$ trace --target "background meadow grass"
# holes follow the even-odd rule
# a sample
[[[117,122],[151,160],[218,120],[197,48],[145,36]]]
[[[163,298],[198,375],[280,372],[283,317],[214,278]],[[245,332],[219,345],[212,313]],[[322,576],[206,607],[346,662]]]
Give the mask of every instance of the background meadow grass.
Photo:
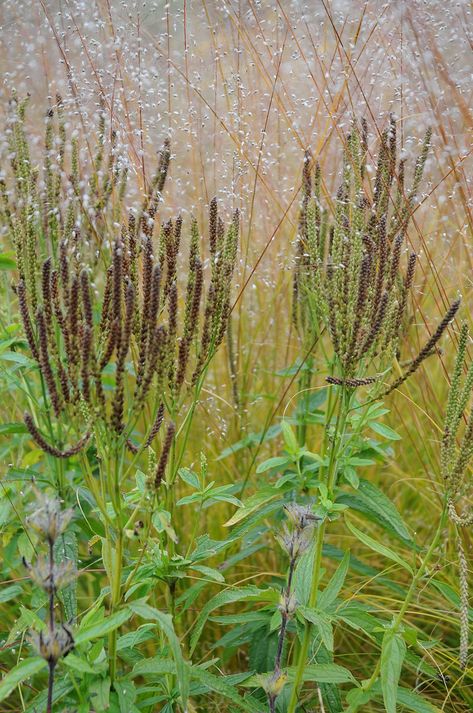
[[[46,107],[58,91],[62,94],[85,159],[91,148],[101,96],[108,121],[117,130],[120,153],[129,165],[136,201],[151,178],[164,137],[171,136],[173,158],[160,219],[180,210],[186,218],[193,214],[203,226],[209,200],[216,194],[227,211],[241,209],[241,245],[231,322],[232,355],[226,341],[217,354],[206,382],[188,446],[186,466],[198,463],[200,451],[207,453],[210,477],[221,484],[248,479],[248,493],[255,486],[257,462],[278,453],[280,441],[276,439],[219,458],[231,445],[270,426],[294,407],[298,380],[279,372],[293,365],[301,347],[291,322],[291,281],[304,149],[320,162],[326,182],[321,189],[329,206],[341,176],[339,146],[354,116],[366,116],[370,128],[369,155],[374,156],[391,111],[395,113],[403,150],[412,161],[427,126],[433,127],[433,148],[426,166],[421,199],[409,228],[408,241],[420,258],[412,304],[415,314],[402,354],[413,358],[459,291],[463,299],[463,317],[471,320],[472,290],[472,42],[471,5],[467,2],[380,2],[263,0],[141,2],[35,0],[31,3],[4,1],[0,8],[4,80],[0,88],[0,110],[5,116],[12,90],[31,97],[27,117],[28,133],[40,157]],[[441,507],[438,458],[443,412],[459,325],[453,322],[441,348],[399,391],[389,397],[387,423],[401,435],[386,466],[364,472],[392,498],[419,543],[427,543]],[[409,617],[442,643],[424,656],[439,674],[421,689],[441,710],[463,713],[473,709],[472,671],[448,677],[457,662],[458,632],[456,553],[453,541],[443,541],[439,564],[428,573],[451,587],[451,599],[433,587],[421,590],[409,609]],[[258,583],[280,577],[277,546],[270,542],[230,570],[227,584]],[[338,660],[361,679],[369,676],[375,662],[363,650],[363,638],[350,631],[341,635]],[[1,436],[2,478],[11,465],[25,468],[37,459],[27,435]],[[347,583],[354,595],[389,612],[398,610],[397,596],[355,572]],[[203,513],[199,529],[217,540],[228,534],[224,525],[235,509],[222,502]],[[1,273],[1,322],[4,329],[18,321],[9,272]],[[25,405],[19,393],[0,399],[0,422],[21,421]],[[18,618],[17,600],[0,603],[2,640]],[[361,548],[358,540],[332,530],[327,542],[356,554]],[[2,500],[5,552],[13,533],[9,524],[10,508],[23,508],[20,497],[12,503]],[[79,583],[79,607],[86,610],[94,598],[84,573]],[[23,571],[10,572],[6,555],[2,586],[22,581]],[[9,669],[20,649],[3,646],[1,667]],[[206,642],[217,640],[224,631],[217,622],[207,624]],[[383,560],[365,551],[363,556],[374,568],[391,570]],[[463,529],[467,554],[471,556],[471,534]],[[18,702],[5,703],[0,710],[14,711]],[[239,670],[234,659],[228,662],[228,672]],[[315,386],[323,386],[325,374],[318,374]],[[1,139],[2,165],[8,150]],[[2,238],[1,253],[12,249]]]

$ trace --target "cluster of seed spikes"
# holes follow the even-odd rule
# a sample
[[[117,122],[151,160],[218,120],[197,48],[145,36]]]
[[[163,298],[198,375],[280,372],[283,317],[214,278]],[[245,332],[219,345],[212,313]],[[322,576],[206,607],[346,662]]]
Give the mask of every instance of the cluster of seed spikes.
[[[456,360],[451,382],[444,425],[444,432],[441,447],[441,472],[445,486],[449,517],[457,528],[465,528],[473,524],[473,511],[470,507],[467,511],[459,512],[459,501],[471,502],[471,478],[467,478],[467,471],[473,457],[473,409],[469,413],[462,433],[459,434],[465,411],[470,403],[473,387],[473,361],[465,372],[465,360],[469,337],[468,325],[463,324],[461,329]],[[468,569],[460,533],[457,538],[457,549],[459,561],[461,606],[460,664],[464,669],[467,663],[469,622],[468,621]]]
[[[431,135],[428,131],[416,162],[411,188],[406,187],[404,160],[397,162],[396,121],[391,117],[389,127],[380,135],[380,146],[372,195],[367,177],[368,136],[367,125],[363,119],[360,127],[354,122],[344,148],[343,181],[337,193],[332,217],[322,207],[322,174],[318,164],[312,171],[310,154],[306,153],[303,172],[302,200],[293,287],[293,320],[306,345],[312,348],[325,330],[329,333],[335,357],[333,383],[355,387],[373,382],[377,377],[367,375],[368,368],[374,364],[378,372],[390,365],[398,353],[409,294],[413,281],[417,257],[412,251],[407,257],[406,267],[402,267],[405,238],[429,150]],[[434,350],[439,339],[458,309],[459,300],[452,304],[439,328],[414,360],[408,364],[405,374],[388,389],[397,388]]]
[[[77,151],[73,146],[71,161],[76,178],[66,176],[64,169],[65,135],[59,130],[59,164],[53,172],[50,162],[45,161],[46,194],[37,200],[23,124],[24,104],[20,106],[10,127],[14,184],[11,192],[3,185],[3,205],[16,249],[19,280],[16,289],[22,321],[29,348],[39,368],[55,417],[67,424],[79,413],[88,425],[76,444],[68,447],[63,443],[49,443],[28,413],[24,420],[36,444],[55,457],[70,457],[87,445],[97,421],[135,452],[150,445],[164,420],[164,407],[174,419],[178,414],[188,386],[198,388],[210,359],[224,337],[231,308],[230,291],[237,254],[239,219],[237,212],[227,229],[219,215],[215,198],[210,204],[209,229],[210,277],[206,288],[198,225],[194,219],[186,232],[180,216],[156,228],[156,217],[170,161],[170,147],[167,141],[160,154],[159,166],[138,212],[130,214],[109,248],[102,240],[99,262],[76,225],[91,226],[79,214],[81,195],[73,192],[64,216],[56,207],[68,203],[70,183],[79,190]],[[104,129],[101,125],[91,185],[96,187],[93,212],[105,210],[104,185],[99,181]],[[133,443],[132,433],[148,400],[154,418],[139,447]],[[187,270],[182,269],[181,243],[187,243],[189,253]],[[168,450],[176,428],[171,420],[163,443]],[[179,300],[178,285],[184,272],[187,276],[183,300]],[[155,479],[162,479],[163,463],[161,458]],[[29,183],[23,200],[17,200],[24,187],[24,179]],[[49,256],[40,264],[37,255],[46,252]],[[28,219],[30,209],[38,213],[33,220]],[[121,206],[125,192],[121,189],[118,199]],[[52,212],[56,221],[52,230]]]

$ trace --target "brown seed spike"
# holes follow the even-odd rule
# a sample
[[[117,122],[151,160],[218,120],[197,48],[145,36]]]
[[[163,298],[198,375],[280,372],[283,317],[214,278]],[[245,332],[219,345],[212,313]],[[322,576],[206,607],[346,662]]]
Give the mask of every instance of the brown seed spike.
[[[113,272],[113,268],[109,267],[107,271],[103,296],[102,305],[100,327],[100,333],[102,337],[106,334],[110,318],[110,309],[112,293]]]
[[[406,274],[405,284],[404,287],[406,291],[409,290],[412,284],[417,260],[417,255],[412,252],[409,256],[408,262],[408,266]]]
[[[175,424],[170,422],[167,430],[160,457],[156,471],[154,484],[156,489],[158,489],[164,477],[166,467],[170,452],[176,429]]]
[[[120,324],[121,316],[122,290],[123,280],[123,246],[120,240],[117,238],[114,243],[113,256],[113,316]]]
[[[403,384],[419,367],[426,358],[431,354],[450,323],[454,318],[459,308],[461,301],[460,297],[452,303],[444,317],[433,334],[421,350],[417,356],[412,362],[408,370],[400,377],[383,393],[383,397],[389,394]]]
[[[144,445],[144,449],[145,448],[149,447],[154,439],[158,433],[164,419],[165,408],[163,403],[161,403],[158,409],[157,414]]]
[[[51,271],[52,263],[51,258],[47,258],[44,262],[42,268],[42,288],[43,306],[47,328],[50,333],[52,329],[52,316],[51,293]]]
[[[217,245],[217,231],[218,209],[217,198],[215,197],[210,201],[209,210],[209,247],[211,256],[215,256]]]
[[[382,296],[377,312],[369,333],[360,351],[360,357],[363,357],[375,343],[384,321],[386,314],[389,296],[388,292],[386,290]]]
[[[36,317],[37,321],[39,338],[40,366],[41,371],[48,389],[55,415],[59,416],[61,409],[61,403],[54,376],[49,359],[48,340],[46,323],[43,310],[38,309]]]
[[[149,330],[152,331],[155,327],[159,311],[160,301],[160,294],[161,272],[159,264],[156,264],[153,269],[151,281],[149,312]]]
[[[307,203],[312,193],[311,174],[311,155],[309,150],[307,149],[304,154],[303,171],[302,182],[303,200]]]
[[[76,444],[68,449],[62,451],[48,443],[34,423],[33,419],[29,413],[25,411],[24,418],[25,424],[31,436],[38,446],[47,453],[57,458],[65,459],[71,457],[81,451],[90,439],[91,433],[87,432]]]
[[[377,377],[354,378],[341,379],[336,377],[328,376],[326,378],[326,382],[333,385],[346,386],[350,388],[356,388],[360,386],[369,385],[374,383],[377,381]]]
[[[23,279],[21,279],[17,286],[17,291],[20,313],[29,347],[34,358],[39,364],[40,358],[39,353],[32,327],[31,321],[30,319],[26,293],[26,287]]]
[[[162,148],[160,154],[158,169],[159,177],[156,188],[159,193],[162,193],[164,187],[168,172],[171,156],[170,143],[170,139],[166,137]]]
[[[71,347],[71,355],[73,364],[77,364],[77,343],[79,334],[78,333],[79,305],[79,291],[80,287],[79,280],[76,275],[72,282],[70,293],[69,314],[69,327]]]
[[[114,320],[112,324],[108,340],[105,351],[100,362],[99,371],[102,371],[111,359],[113,352],[115,348],[118,344],[120,331],[118,321]]]
[[[64,301],[67,307],[68,302],[69,290],[69,265],[67,251],[67,244],[65,240],[62,240],[59,245],[59,265],[61,280],[64,296]]]
[[[121,343],[118,358],[119,366],[122,367],[129,349],[132,331],[134,314],[135,292],[132,282],[128,279],[126,287],[125,304],[125,321],[124,328],[121,335]]]
[[[82,300],[84,311],[84,315],[87,326],[92,330],[93,322],[93,314],[90,290],[88,271],[84,268],[80,274],[80,280],[81,288]]]
[[[92,345],[92,328],[87,324],[84,329],[82,340],[82,365],[81,369],[82,387],[82,393],[85,401],[90,402],[90,364]]]

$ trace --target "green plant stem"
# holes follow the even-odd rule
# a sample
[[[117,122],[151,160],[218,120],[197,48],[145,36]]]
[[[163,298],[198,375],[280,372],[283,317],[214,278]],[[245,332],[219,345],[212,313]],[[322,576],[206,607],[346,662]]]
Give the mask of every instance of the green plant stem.
[[[121,579],[123,563],[122,564],[123,552],[123,535],[119,529],[116,546],[116,557],[111,559],[112,572],[113,572],[111,584],[111,613],[113,613],[120,604],[121,596]],[[117,660],[117,636],[118,630],[116,629],[109,634],[109,649],[110,677],[112,684],[116,676]]]
[[[305,405],[310,394],[313,364],[313,359],[310,355],[306,361],[305,368],[302,372],[299,381],[299,385],[298,387],[301,393],[300,404]],[[299,445],[301,448],[305,445],[307,432],[307,425],[305,422],[297,425],[297,437]]]
[[[311,626],[309,622],[305,621],[303,638],[301,646],[299,650],[295,681],[293,686],[288,709],[288,713],[294,713],[297,704],[299,692],[301,686],[309,648],[311,633]],[[314,565],[312,575],[311,587],[308,605],[311,608],[315,607],[317,599],[318,587],[321,566],[323,545],[325,533],[325,521],[323,521],[317,529],[317,534]]]
[[[111,613],[113,614],[120,604],[121,598],[121,580],[123,568],[123,534],[120,491],[120,476],[123,464],[123,460],[124,444],[122,449],[117,448],[114,454],[113,463],[113,468],[108,468],[108,479],[109,495],[111,499],[115,510],[117,526],[116,529],[115,556],[112,555],[112,545],[109,528],[107,531],[109,551],[110,556],[109,561],[111,569],[110,573],[111,599]],[[117,640],[118,630],[116,629],[109,634],[109,661],[110,677],[112,685],[116,676],[117,664]]]
[[[327,477],[327,485],[330,497],[331,497],[336,478],[339,452],[343,446],[343,439],[350,402],[350,398],[347,391],[343,389],[338,405],[337,417],[330,455]],[[295,679],[288,708],[288,713],[294,713],[297,704],[299,692],[301,687],[309,649],[312,627],[311,622],[305,621],[303,639],[299,652]],[[308,603],[309,608],[314,608],[316,605],[319,586],[323,548],[326,525],[326,519],[323,519],[317,530],[314,564],[312,574],[311,586]],[[328,414],[329,421],[332,414]]]

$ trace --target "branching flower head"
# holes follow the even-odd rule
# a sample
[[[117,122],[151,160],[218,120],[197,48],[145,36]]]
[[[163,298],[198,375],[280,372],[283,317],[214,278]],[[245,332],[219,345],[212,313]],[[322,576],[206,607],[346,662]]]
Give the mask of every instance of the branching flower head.
[[[405,268],[402,264],[405,239],[430,145],[431,131],[427,132],[416,163],[410,189],[405,184],[404,161],[397,162],[396,123],[392,116],[388,128],[381,134],[376,173],[372,192],[367,179],[368,134],[366,122],[354,123],[345,143],[342,182],[337,194],[332,218],[322,207],[322,174],[318,165],[312,175],[310,154],[306,154],[303,173],[303,192],[294,278],[293,320],[305,343],[312,348],[325,331],[329,334],[334,356],[334,374],[330,381],[354,388],[377,380],[367,372],[373,365],[378,373],[390,367],[398,352],[417,259],[415,253],[408,253]],[[392,388],[399,386],[433,350],[458,308],[458,300],[450,308],[436,333]]]
[[[77,141],[68,142],[63,104],[59,96],[46,118],[45,154],[42,181],[36,181],[29,156],[28,137],[24,122],[26,103],[12,102],[9,137],[11,170],[0,186],[0,209],[16,254],[19,277],[16,287],[19,309],[29,350],[38,364],[47,391],[47,403],[56,419],[70,419],[78,434],[74,444],[52,443],[41,431],[30,413],[25,414],[25,423],[36,445],[54,457],[66,459],[83,451],[92,439],[95,425],[132,450],[137,448],[130,438],[146,402],[171,405],[169,410],[180,411],[188,392],[200,386],[208,364],[225,336],[231,308],[231,291],[239,238],[239,215],[237,210],[226,226],[213,199],[209,207],[208,243],[209,267],[204,271],[203,238],[195,219],[186,227],[180,214],[160,225],[159,214],[171,157],[170,140],[165,140],[154,176],[150,180],[140,206],[130,211],[125,204],[127,171],[118,158],[113,130],[108,151],[105,145],[106,128],[104,108],[100,111],[96,151],[88,165],[80,166]],[[143,436],[144,449],[156,437],[164,415],[158,410],[154,423]],[[183,254],[189,248],[188,265],[182,270]],[[51,160],[56,146],[61,160]],[[91,207],[85,217],[84,206]]]

